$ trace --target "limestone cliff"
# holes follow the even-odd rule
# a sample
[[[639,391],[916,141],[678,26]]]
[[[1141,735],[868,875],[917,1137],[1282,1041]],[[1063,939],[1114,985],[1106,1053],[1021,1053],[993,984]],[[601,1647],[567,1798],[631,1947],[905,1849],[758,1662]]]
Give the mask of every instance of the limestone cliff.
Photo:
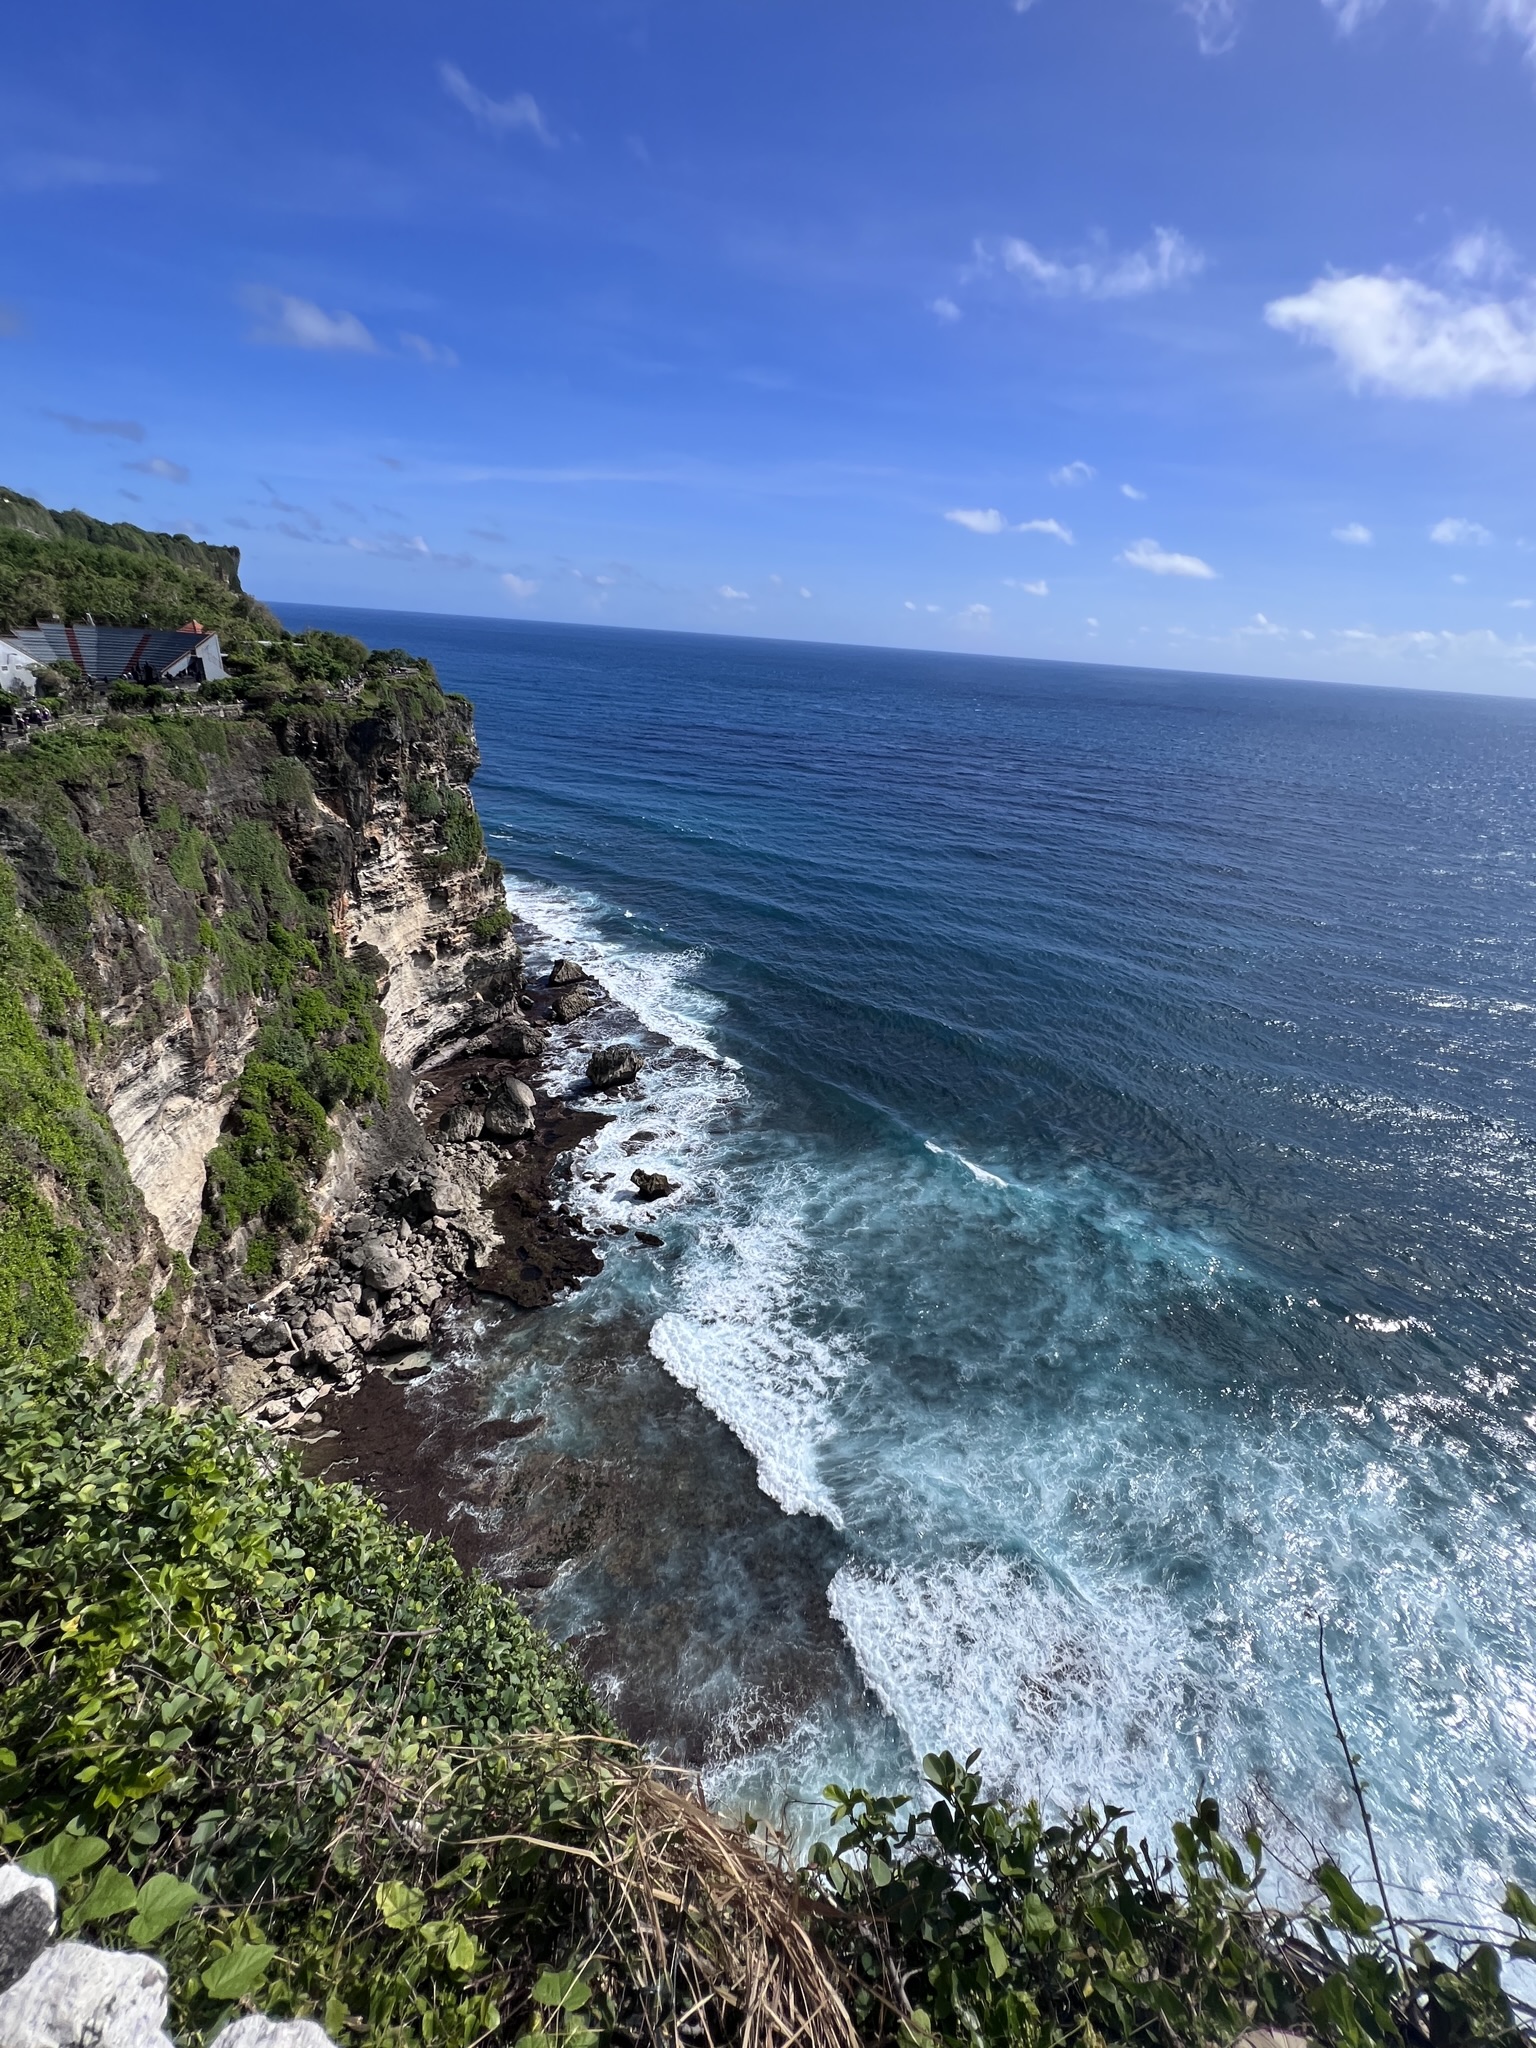
[[[466,953],[496,959],[507,927],[498,866],[487,860],[467,787],[478,761],[470,708],[417,667],[346,686],[322,701],[119,718],[52,731],[0,757],[0,852],[14,873],[19,907],[74,975],[91,1027],[75,1030],[75,1067],[89,1097],[118,1135],[131,1182],[74,1283],[88,1341],[123,1365],[183,1346],[177,1369],[195,1364],[200,1344],[186,1317],[185,1259],[225,1282],[289,1271],[355,1186],[361,1145],[376,1110],[426,1043],[453,1030],[463,1007]],[[57,1215],[70,1210],[66,1188],[40,1159],[37,1180]]]

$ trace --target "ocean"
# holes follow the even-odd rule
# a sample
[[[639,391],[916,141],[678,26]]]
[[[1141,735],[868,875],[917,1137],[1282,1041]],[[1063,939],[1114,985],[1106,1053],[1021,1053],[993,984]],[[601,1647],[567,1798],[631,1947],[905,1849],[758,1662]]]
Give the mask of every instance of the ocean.
[[[546,1439],[628,1503],[532,1601],[632,1728],[703,1765],[711,1791],[810,1830],[827,1780],[909,1790],[925,1750],[974,1751],[995,1789],[1057,1804],[1114,1801],[1157,1836],[1204,1790],[1261,1825],[1299,1869],[1319,1843],[1358,1855],[1357,1823],[1318,1670],[1318,1632],[1394,1885],[1419,1913],[1483,1910],[1508,1876],[1536,1880],[1536,1301],[1531,1254],[1536,1123],[1536,703],[917,653],[287,606],[282,616],[421,651],[475,704],[484,765],[474,791],[535,964],[574,951],[623,1006],[562,1056],[575,1086],[589,1044],[627,1033],[647,1052],[641,1091],[578,1159],[575,1200],[606,1242],[604,1274],[547,1312],[465,1326],[503,1414],[543,1414]],[[670,1173],[681,1191],[642,1216],[628,1186],[634,1161]]]

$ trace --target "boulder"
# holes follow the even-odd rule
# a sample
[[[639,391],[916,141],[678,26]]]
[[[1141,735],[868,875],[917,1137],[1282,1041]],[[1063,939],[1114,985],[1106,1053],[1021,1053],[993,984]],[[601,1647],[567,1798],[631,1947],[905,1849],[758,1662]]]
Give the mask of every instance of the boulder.
[[[586,979],[585,971],[578,962],[569,958],[559,958],[553,965],[547,977],[548,985],[556,988],[581,982]]]
[[[570,987],[557,993],[550,1005],[550,1015],[558,1023],[569,1023],[584,1015],[594,1007],[595,997],[585,987]]]
[[[49,1880],[29,1874],[15,1864],[0,1865],[0,1993],[22,1978],[44,1949],[53,1932],[56,1917],[55,1892]]]
[[[370,1341],[368,1348],[372,1354],[383,1355],[412,1351],[430,1343],[432,1334],[430,1319],[424,1315],[418,1315],[393,1323]]]
[[[514,1077],[497,1082],[483,1105],[483,1130],[486,1135],[501,1138],[519,1137],[534,1129],[536,1099],[532,1089]]]
[[[104,1951],[76,1941],[62,1941],[43,1952],[18,1983],[0,1995],[0,2041],[7,2048],[174,2048],[163,2026],[167,2010],[167,1970],[147,1955]]]
[[[466,1104],[460,1104],[449,1111],[441,1126],[442,1135],[451,1142],[461,1143],[479,1139],[484,1125],[484,1116],[479,1108]]]
[[[631,1180],[637,1192],[637,1197],[640,1201],[647,1202],[658,1200],[677,1191],[677,1186],[663,1174],[636,1168],[631,1175]]]
[[[376,1237],[364,1243],[356,1260],[363,1280],[379,1294],[393,1293],[405,1284],[411,1274],[411,1267],[407,1260]]]
[[[273,1358],[291,1349],[294,1343],[293,1334],[287,1322],[280,1319],[270,1319],[259,1324],[246,1337],[244,1347],[248,1354],[260,1358]]]
[[[308,2020],[277,2020],[251,2014],[220,2030],[210,2048],[334,2048],[331,2038],[319,2024]]]
[[[329,1326],[315,1333],[305,1348],[303,1361],[313,1369],[322,1370],[345,1357],[352,1347],[346,1335],[333,1321]]]
[[[641,1061],[634,1049],[625,1045],[602,1047],[593,1053],[588,1062],[586,1073],[589,1087],[595,1090],[609,1090],[628,1085],[638,1077]]]
[[[528,1060],[538,1058],[544,1050],[544,1040],[540,1033],[527,1024],[503,1023],[497,1026],[485,1043],[484,1050],[491,1056],[514,1060]]]

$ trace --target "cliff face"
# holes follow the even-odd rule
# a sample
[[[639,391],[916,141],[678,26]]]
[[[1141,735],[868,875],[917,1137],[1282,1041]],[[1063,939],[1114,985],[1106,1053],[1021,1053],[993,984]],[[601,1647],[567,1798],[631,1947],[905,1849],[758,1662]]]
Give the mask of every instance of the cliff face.
[[[69,965],[100,1028],[74,1046],[77,1075],[119,1139],[132,1185],[96,1238],[74,1290],[88,1343],[124,1368],[158,1354],[177,1371],[206,1378],[206,1347],[186,1313],[190,1290],[176,1255],[229,1282],[258,1248],[257,1278],[290,1270],[354,1186],[370,1108],[390,1092],[385,1062],[401,1070],[456,1018],[467,951],[496,952],[506,923],[498,868],[486,860],[466,785],[478,762],[469,707],[432,688],[372,704],[303,706],[266,717],[202,715],[128,719],[50,734],[0,759],[0,851],[14,872],[19,905]],[[72,1214],[70,1195],[43,1160],[38,1181],[57,1216]],[[263,1117],[293,1172],[273,1196]],[[305,1135],[304,1118],[328,1113],[332,1136]]]

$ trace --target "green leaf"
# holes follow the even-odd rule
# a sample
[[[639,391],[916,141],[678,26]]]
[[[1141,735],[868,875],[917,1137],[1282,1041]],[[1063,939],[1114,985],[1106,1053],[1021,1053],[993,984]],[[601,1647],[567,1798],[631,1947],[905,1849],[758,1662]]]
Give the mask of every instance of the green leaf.
[[[1336,1925],[1344,1932],[1360,1936],[1370,1935],[1382,1918],[1381,1908],[1367,1904],[1361,1897],[1336,1863],[1327,1860],[1314,1871],[1314,1879],[1324,1894]]]
[[[1037,1893],[1029,1892],[1024,1895],[1021,1901],[1022,1914],[1025,1931],[1031,1938],[1048,1939],[1057,1932],[1057,1923],[1055,1915]]]
[[[201,1894],[193,1887],[167,1872],[161,1872],[149,1879],[139,1892],[138,1911],[126,1930],[129,1941],[140,1947],[155,1943],[192,1908],[203,1903]]]
[[[1009,1957],[994,1929],[989,1926],[983,1929],[983,1937],[989,1963],[995,1978],[1000,1979],[1007,1974],[1009,1967]]]
[[[454,1923],[451,1928],[443,1950],[448,1967],[466,1974],[475,1967],[479,1957],[479,1947],[474,1937],[460,1924]]]
[[[47,1878],[59,1887],[92,1867],[106,1855],[109,1844],[101,1838],[66,1832],[20,1859],[21,1867],[31,1874]]]
[[[1527,1927],[1536,1927],[1536,1904],[1521,1886],[1511,1881],[1507,1886],[1503,1904],[1504,1914]]]
[[[424,1907],[424,1894],[397,1879],[378,1884],[375,1895],[376,1903],[386,1926],[396,1931],[405,1931],[418,1925],[422,1918]]]
[[[227,2001],[237,2001],[249,1995],[264,1978],[271,1961],[278,1951],[268,1944],[246,1942],[238,1944],[204,1970],[201,1979],[204,1988],[211,1997]]]
[[[134,1909],[138,1903],[138,1893],[131,1876],[112,1865],[107,1865],[101,1870],[88,1894],[73,1914],[73,1922],[77,1926],[105,1919]]]
[[[532,1997],[535,2003],[547,2010],[571,2012],[578,2009],[590,1999],[590,1988],[576,1972],[560,1972],[544,1971],[532,1986]]]

